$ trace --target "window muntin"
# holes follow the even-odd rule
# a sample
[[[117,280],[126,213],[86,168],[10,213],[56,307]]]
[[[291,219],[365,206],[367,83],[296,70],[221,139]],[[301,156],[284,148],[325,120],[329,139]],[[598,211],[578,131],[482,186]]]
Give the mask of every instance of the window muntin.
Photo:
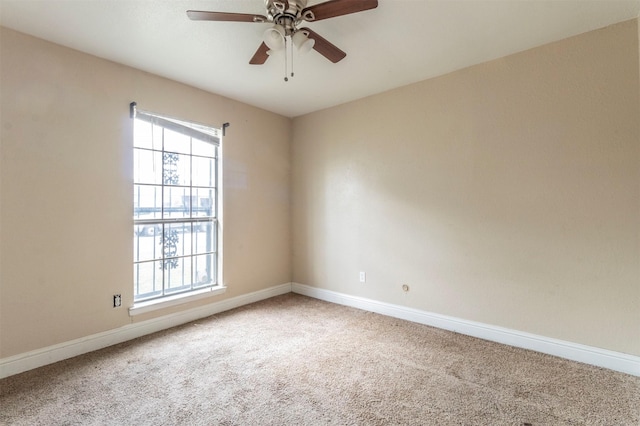
[[[217,129],[144,113],[137,113],[134,122],[134,302],[141,302],[217,285],[218,235],[217,229],[218,193],[217,176],[219,141]]]

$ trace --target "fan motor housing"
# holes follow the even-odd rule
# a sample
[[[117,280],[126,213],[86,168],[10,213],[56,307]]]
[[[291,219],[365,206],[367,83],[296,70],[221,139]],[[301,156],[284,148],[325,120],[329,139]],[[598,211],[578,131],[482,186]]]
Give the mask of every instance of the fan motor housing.
[[[290,0],[286,1],[272,0],[265,0],[265,4],[270,20],[279,24],[283,24],[285,22],[278,22],[281,21],[297,22],[300,18],[302,10],[306,7],[307,0]]]

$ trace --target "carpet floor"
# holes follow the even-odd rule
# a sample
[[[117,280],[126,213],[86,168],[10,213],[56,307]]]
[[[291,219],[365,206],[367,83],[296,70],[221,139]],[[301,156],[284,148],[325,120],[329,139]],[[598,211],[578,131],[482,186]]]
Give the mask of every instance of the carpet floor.
[[[0,424],[7,425],[589,425],[640,425],[640,378],[500,344],[293,294],[286,294],[144,337],[0,380]]]

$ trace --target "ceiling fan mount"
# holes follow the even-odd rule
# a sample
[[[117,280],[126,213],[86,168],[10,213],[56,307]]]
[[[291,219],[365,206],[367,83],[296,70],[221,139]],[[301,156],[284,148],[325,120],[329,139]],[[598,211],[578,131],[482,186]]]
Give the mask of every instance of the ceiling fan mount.
[[[302,27],[303,22],[312,22],[376,8],[379,0],[331,0],[307,7],[307,0],[264,0],[267,15],[187,10],[187,16],[192,20],[261,23],[270,23],[274,25],[265,31],[264,40],[250,60],[251,65],[260,65],[265,63],[271,51],[286,48],[286,41],[288,37],[301,53],[313,49],[335,64],[346,57],[346,53],[307,27]]]
[[[265,4],[267,11],[267,22],[271,22],[284,27],[287,32],[287,35],[291,35],[295,30],[297,25],[301,20],[301,12],[306,6],[307,0],[301,0],[284,1],[278,0],[265,0]]]

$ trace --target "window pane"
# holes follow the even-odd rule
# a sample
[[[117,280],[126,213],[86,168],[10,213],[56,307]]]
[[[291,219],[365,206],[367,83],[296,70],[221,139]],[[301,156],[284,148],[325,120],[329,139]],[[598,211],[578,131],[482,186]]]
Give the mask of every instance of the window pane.
[[[200,186],[211,187],[215,186],[215,160],[211,158],[197,157],[192,157],[192,163],[193,167],[192,172],[192,186]]]
[[[202,287],[216,284],[216,275],[214,258],[215,254],[209,254],[205,255],[193,256],[194,268],[194,279],[193,277],[194,287]]]
[[[134,185],[134,219],[150,219],[161,218],[162,186],[142,185]]]
[[[186,258],[180,258],[168,259],[164,261],[165,273],[165,294],[167,293],[187,290],[191,289],[192,274],[191,265],[192,260],[191,256]]]
[[[153,184],[162,184],[162,175],[163,169],[162,164],[162,153],[158,151],[152,151],[144,149],[134,149],[134,182],[138,183]]]
[[[193,250],[194,254],[201,254],[215,252],[217,251],[216,242],[216,226],[215,222],[212,221],[208,222],[198,222],[194,223],[194,228],[198,231],[193,233]]]
[[[215,216],[215,212],[214,195],[215,190],[211,189],[203,188],[193,188],[193,200],[194,200],[192,208],[193,210],[193,217],[211,217]],[[195,201],[195,200],[197,200],[197,205]]]
[[[181,256],[191,255],[192,251],[191,244],[191,223],[172,223],[164,225],[164,233],[162,234],[163,254],[164,258],[169,258]]]
[[[164,212],[164,218],[189,218],[191,205],[190,188],[186,187],[164,187],[164,204],[163,208]]]
[[[203,141],[196,139],[192,139],[192,155],[197,155],[209,157],[216,157],[216,146],[211,143]]]
[[[190,185],[191,175],[190,156],[186,155],[165,152],[163,155],[163,183],[166,185],[177,185],[186,186]]]
[[[160,259],[163,253],[160,234],[162,229],[162,224],[141,224],[134,226],[134,261],[136,262],[156,259]]]
[[[171,152],[189,154],[190,152],[190,137],[174,131],[169,129],[165,129],[164,138],[164,150]]]
[[[134,299],[138,300],[158,296],[162,294],[162,287],[163,273],[160,260],[154,262],[149,262],[134,264]]]

